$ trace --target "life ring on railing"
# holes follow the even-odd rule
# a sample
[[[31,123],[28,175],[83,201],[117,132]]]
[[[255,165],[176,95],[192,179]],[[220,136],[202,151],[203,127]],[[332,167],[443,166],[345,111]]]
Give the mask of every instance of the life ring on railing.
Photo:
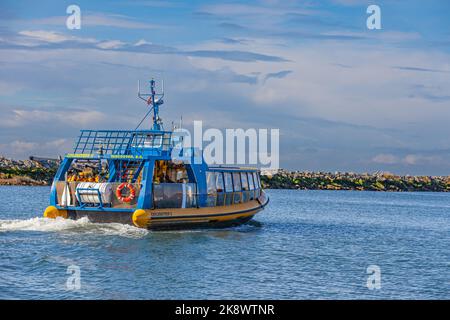
[[[116,195],[119,200],[123,202],[127,203],[131,201],[135,198],[136,194],[136,192],[132,184],[124,182],[117,187],[116,191]],[[125,196],[122,195],[123,188],[124,190],[125,188],[128,189],[129,195],[125,197]]]

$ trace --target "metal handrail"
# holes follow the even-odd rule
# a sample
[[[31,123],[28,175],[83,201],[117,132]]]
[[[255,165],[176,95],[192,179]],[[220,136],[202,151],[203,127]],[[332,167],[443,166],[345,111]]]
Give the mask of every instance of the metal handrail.
[[[80,191],[96,191],[98,196],[99,204],[97,207],[102,208],[103,206],[102,196],[100,191],[99,189],[91,188],[77,188],[76,191],[76,197],[78,201],[81,205],[80,207],[82,208],[87,205],[81,200],[81,196],[79,192]]]
[[[142,155],[145,149],[161,149],[165,147],[170,147],[172,142],[172,132],[166,131],[144,130],[81,130],[79,137],[74,146],[74,153],[91,154],[99,154],[103,155],[107,154],[112,155]]]

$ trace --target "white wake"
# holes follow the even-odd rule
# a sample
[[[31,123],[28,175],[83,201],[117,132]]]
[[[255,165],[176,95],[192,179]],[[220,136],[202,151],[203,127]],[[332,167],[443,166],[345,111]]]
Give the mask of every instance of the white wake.
[[[69,232],[104,235],[113,235],[134,238],[141,238],[148,234],[147,229],[138,228],[128,225],[116,223],[92,223],[85,217],[78,220],[73,220],[61,218],[52,219],[36,217],[34,218],[23,220],[0,220],[0,232],[23,231],[59,232]]]

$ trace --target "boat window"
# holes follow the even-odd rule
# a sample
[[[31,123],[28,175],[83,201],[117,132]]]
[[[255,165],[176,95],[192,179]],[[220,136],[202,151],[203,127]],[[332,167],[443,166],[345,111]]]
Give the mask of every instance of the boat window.
[[[217,172],[216,181],[216,186],[217,192],[223,192],[224,190],[224,184],[223,177],[221,172]]]
[[[223,176],[222,172],[217,172],[216,179],[217,199],[216,204],[217,206],[221,206],[225,205],[225,201],[226,195],[224,192],[224,183]]]
[[[258,181],[257,172],[253,172],[253,176],[255,187],[255,189],[259,189],[259,185]]]
[[[162,150],[166,151],[167,150],[169,149],[171,142],[171,134],[165,133],[162,137],[162,142],[161,140],[162,146]]]
[[[206,173],[207,187],[207,197],[206,206],[211,207],[216,206],[217,191],[216,188],[216,178],[217,176],[216,172],[208,172]]]
[[[154,175],[153,179],[154,183],[185,183],[189,182],[187,171],[185,165],[181,163],[179,164],[170,161],[160,160],[156,160],[154,170]]]
[[[259,172],[256,174],[257,178],[257,184],[258,188],[261,188],[260,173]]]
[[[182,185],[185,187],[186,197],[186,203],[185,207],[187,208],[192,207],[196,207],[197,205],[197,199],[196,195],[197,191],[197,185],[194,183],[186,183]]]
[[[228,173],[224,173],[225,181],[225,191],[228,192],[233,192],[233,187],[231,173],[226,172]]]
[[[144,142],[144,147],[149,148],[160,148],[162,144],[162,136],[160,135],[148,134]]]
[[[217,177],[217,173],[215,172],[207,172],[206,178],[207,180],[207,193],[209,194],[213,194],[217,192],[216,181]]]
[[[252,173],[248,173],[249,184],[250,190],[254,190],[255,188],[254,184],[253,175]]]
[[[182,185],[180,184],[161,183],[153,187],[153,191],[154,203],[155,208],[182,208],[183,194]]]
[[[249,188],[247,177],[247,173],[246,172],[242,172],[241,174],[242,188],[242,189],[246,191],[250,189]]]
[[[234,172],[233,175],[234,191],[241,191],[242,189],[241,183],[240,176],[239,172]]]
[[[195,192],[196,185],[193,183],[163,183],[159,184],[155,184],[153,189],[154,208],[188,208],[196,206],[196,201]]]

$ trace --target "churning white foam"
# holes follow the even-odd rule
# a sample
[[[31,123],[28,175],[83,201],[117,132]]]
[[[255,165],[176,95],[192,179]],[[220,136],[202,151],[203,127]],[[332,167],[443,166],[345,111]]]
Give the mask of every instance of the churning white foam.
[[[70,232],[94,234],[105,235],[114,235],[133,238],[139,238],[148,234],[147,229],[138,228],[128,225],[116,223],[92,223],[85,217],[78,220],[74,220],[61,218],[53,219],[35,217],[37,218],[33,218],[24,220],[0,220],[0,232],[17,231],[31,231],[54,232]]]

